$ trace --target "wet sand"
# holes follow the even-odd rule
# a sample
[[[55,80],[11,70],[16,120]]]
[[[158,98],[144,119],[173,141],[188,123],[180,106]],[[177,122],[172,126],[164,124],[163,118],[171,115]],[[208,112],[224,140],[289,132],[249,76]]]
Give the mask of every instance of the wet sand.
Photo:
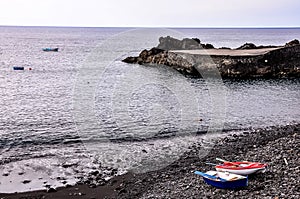
[[[250,132],[244,132],[238,135],[230,135],[217,141],[216,145],[212,149],[206,157],[198,158],[201,151],[201,146],[191,146],[191,151],[186,153],[177,161],[165,168],[160,170],[143,174],[126,174],[122,176],[115,177],[102,186],[91,188],[86,185],[77,185],[73,187],[61,188],[51,194],[44,191],[39,191],[24,193],[4,194],[0,194],[0,198],[6,199],[10,198],[14,199],[21,198],[25,199],[48,198],[90,198],[126,198],[130,199],[137,198],[271,198],[300,198],[300,180],[299,176],[300,172],[299,162],[300,148],[300,124],[281,127],[273,127],[266,129],[261,129]],[[222,190],[206,185],[200,176],[193,174],[195,170],[205,171],[214,169],[213,167],[204,163],[209,162],[217,163],[215,159],[217,156],[227,160],[247,160],[268,163],[268,169],[265,173],[252,176],[249,177],[249,186],[240,190]]]
[[[41,199],[45,198],[50,199],[67,199],[65,198],[76,199],[80,198],[83,199],[87,198],[89,199],[96,198],[94,199],[103,198],[118,198],[117,193],[118,187],[133,176],[133,175],[129,173],[124,175],[115,177],[103,186],[91,187],[89,185],[83,184],[67,187],[63,187],[56,189],[58,190],[48,192],[45,190],[36,191],[20,193],[16,193],[6,194],[0,193],[0,198],[3,199]]]

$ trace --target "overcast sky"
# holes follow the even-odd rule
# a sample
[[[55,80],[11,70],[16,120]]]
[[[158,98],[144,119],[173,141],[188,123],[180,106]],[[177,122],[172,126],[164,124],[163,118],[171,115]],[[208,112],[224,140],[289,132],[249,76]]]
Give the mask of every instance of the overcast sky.
[[[73,26],[120,27],[300,27],[300,0],[149,0],[145,1],[141,0],[0,0],[0,25],[19,25],[42,26]]]

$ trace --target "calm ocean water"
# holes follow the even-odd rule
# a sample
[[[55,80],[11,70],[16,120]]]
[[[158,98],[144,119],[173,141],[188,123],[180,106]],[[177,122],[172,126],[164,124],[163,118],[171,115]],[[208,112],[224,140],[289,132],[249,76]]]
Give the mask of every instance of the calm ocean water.
[[[47,181],[51,184],[56,175],[62,175],[71,181],[76,181],[75,177],[98,167],[115,166],[125,170],[144,167],[167,153],[169,158],[180,155],[195,139],[197,133],[207,131],[211,121],[211,113],[213,109],[208,86],[204,80],[200,79],[187,78],[169,69],[130,65],[120,62],[121,58],[127,55],[136,54],[142,49],[153,46],[151,42],[147,43],[144,37],[144,45],[136,47],[133,36],[130,40],[115,40],[110,38],[130,29],[122,28],[58,28],[36,27],[0,27],[0,180],[0,192],[16,192],[15,184],[26,178],[32,178],[32,172],[42,176],[36,182],[52,177]],[[226,93],[224,129],[228,131],[234,131],[300,122],[300,79],[284,79],[282,80],[268,80],[224,81]],[[300,29],[175,29],[186,37],[198,37],[204,43],[211,43],[216,47],[237,47],[248,41],[260,45],[281,45],[296,38],[300,40]],[[99,47],[108,40],[126,43],[128,51],[117,57],[103,70],[95,83],[89,82],[89,76],[83,78],[81,66],[92,59],[91,54],[99,53]],[[92,103],[97,126],[89,126],[82,132],[80,125],[89,122],[91,118],[74,114],[74,105],[79,104],[74,97],[77,93],[76,87],[79,84],[93,85],[92,92],[93,99],[84,99],[85,92],[80,93],[82,109]],[[44,47],[59,47],[59,52],[42,52]],[[86,152],[93,151],[95,144],[102,153],[95,155]],[[25,71],[13,71],[12,66],[25,66]],[[114,52],[118,50],[118,44],[107,48]],[[149,152],[146,157],[141,152],[144,148]],[[27,190],[27,185],[23,185],[19,190]],[[170,163],[162,158],[161,162]],[[93,70],[90,74],[92,80]],[[66,164],[71,166],[66,169]]]

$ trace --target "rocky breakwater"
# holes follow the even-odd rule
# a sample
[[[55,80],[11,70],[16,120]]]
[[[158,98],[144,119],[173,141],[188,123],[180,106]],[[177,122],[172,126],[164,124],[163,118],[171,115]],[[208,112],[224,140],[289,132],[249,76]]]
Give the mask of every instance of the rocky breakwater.
[[[209,70],[213,68],[217,68],[223,78],[254,78],[258,77],[269,78],[300,77],[300,45],[298,40],[291,41],[282,46],[257,46],[251,43],[247,43],[236,49],[231,49],[226,47],[216,48],[211,44],[202,44],[200,40],[196,38],[179,40],[168,36],[168,37],[160,37],[158,46],[148,50],[144,50],[136,57],[126,57],[123,61],[127,63],[133,63],[145,65],[153,65],[157,64],[171,67],[183,74],[201,77],[200,70]]]

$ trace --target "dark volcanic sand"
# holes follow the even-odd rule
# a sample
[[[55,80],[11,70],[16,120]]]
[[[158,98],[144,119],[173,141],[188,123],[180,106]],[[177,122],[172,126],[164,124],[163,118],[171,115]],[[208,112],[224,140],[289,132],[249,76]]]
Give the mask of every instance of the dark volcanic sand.
[[[59,189],[53,193],[47,193],[44,191],[39,191],[26,193],[6,194],[0,194],[0,198],[20,198],[24,199],[43,198],[102,198],[197,198],[268,198],[272,199],[279,198],[300,198],[300,169],[299,165],[300,145],[300,124],[281,127],[273,127],[268,130],[261,129],[250,133],[246,132],[240,135],[231,135],[219,140],[207,156],[200,159],[198,155],[200,147],[194,146],[191,151],[183,155],[180,159],[164,169],[144,174],[128,174],[116,177],[111,180],[103,186],[99,186],[95,188],[90,188],[85,185],[80,185],[73,187]],[[205,171],[214,169],[213,166],[207,165],[204,162],[216,162],[215,157],[220,157],[227,160],[245,160],[263,162],[269,165],[268,169],[265,173],[252,176],[249,177],[249,186],[240,190],[225,190],[217,189],[205,184],[200,176],[193,174],[195,170]]]

